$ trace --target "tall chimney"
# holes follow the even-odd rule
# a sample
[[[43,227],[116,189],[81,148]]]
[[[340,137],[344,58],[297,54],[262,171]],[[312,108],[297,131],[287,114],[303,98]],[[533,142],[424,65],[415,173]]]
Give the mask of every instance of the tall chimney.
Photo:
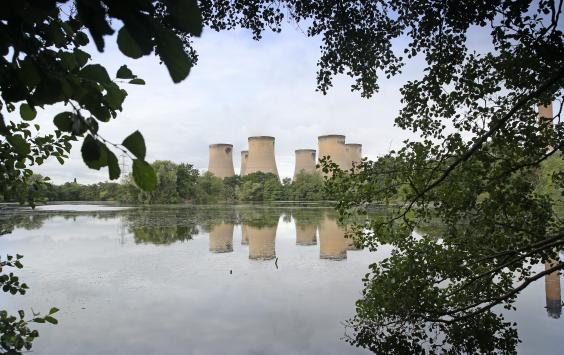
[[[318,160],[326,156],[329,156],[332,162],[337,164],[341,169],[346,169],[346,158],[345,139],[345,135],[338,135],[335,134],[331,135],[318,136],[318,140],[319,151]]]
[[[246,227],[249,249],[249,259],[264,260],[269,260],[276,257],[275,248],[276,230],[278,226],[267,227],[257,227],[249,225]]]
[[[218,253],[233,252],[233,237],[234,225],[231,223],[221,223],[213,228],[209,233],[209,251],[213,253]]]
[[[209,147],[209,158],[208,171],[214,175],[219,178],[223,178],[233,176],[235,175],[234,170],[232,154],[233,146],[232,144],[211,144]]]
[[[312,173],[316,171],[316,151],[312,149],[300,149],[295,151],[295,164],[294,181],[297,176],[300,172]]]
[[[275,138],[268,136],[257,136],[248,138],[249,150],[245,173],[248,174],[256,172],[271,173],[278,176],[275,158],[275,149],[274,151]]]
[[[319,228],[320,257],[320,259],[342,260],[347,258],[347,254],[348,244],[345,238],[345,231],[337,224],[335,219],[326,216]]]
[[[246,174],[247,165],[248,155],[248,151],[246,150],[242,151],[241,152],[241,157],[240,174],[238,175],[242,176],[245,176]]]
[[[360,162],[362,158],[362,144],[352,143],[347,143],[349,144],[345,144],[346,152],[346,157],[347,169],[351,169],[354,163],[355,165],[360,163]]]

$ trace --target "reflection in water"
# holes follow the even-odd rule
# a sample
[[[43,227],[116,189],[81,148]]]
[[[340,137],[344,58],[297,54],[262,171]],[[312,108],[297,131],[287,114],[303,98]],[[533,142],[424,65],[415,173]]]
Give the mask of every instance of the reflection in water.
[[[316,235],[317,229],[315,225],[298,225],[296,222],[296,245],[317,245],[317,239]]]
[[[320,252],[320,259],[343,260],[347,258],[347,250],[349,246],[345,237],[345,230],[339,226],[334,218],[326,216],[319,228]]]
[[[275,242],[277,226],[269,227],[256,227],[248,225],[246,228],[248,237],[249,251],[249,259],[264,260],[274,259],[276,255],[275,248]]]
[[[562,310],[561,293],[560,277],[560,273],[557,271],[545,276],[546,305],[548,316],[555,319],[560,318]],[[554,266],[554,262],[545,262],[545,270],[550,268]]]
[[[254,261],[250,264],[258,264],[253,260],[269,260],[276,258],[276,237],[280,238],[278,248],[278,256],[288,257],[288,265],[292,262],[299,264],[314,263],[331,271],[331,275],[314,287],[324,287],[331,284],[335,279],[344,280],[348,274],[350,265],[354,265],[359,260],[351,256],[347,262],[335,263],[317,260],[317,247],[303,248],[294,246],[294,235],[285,235],[285,231],[292,230],[286,225],[277,232],[278,220],[282,224],[294,221],[296,230],[295,245],[315,245],[319,243],[319,259],[342,260],[347,258],[348,251],[354,247],[351,239],[346,238],[345,230],[337,223],[333,210],[307,207],[248,206],[178,207],[157,206],[149,208],[137,208],[120,211],[90,212],[69,212],[59,213],[40,211],[8,215],[0,213],[0,235],[5,234],[0,241],[9,244],[11,239],[8,235],[19,229],[19,234],[25,236],[32,233],[23,232],[46,227],[45,234],[54,232],[47,228],[79,228],[61,232],[73,234],[111,235],[96,228],[120,226],[122,237],[131,238],[137,244],[172,245],[165,250],[170,250],[174,258],[167,258],[166,263],[173,263],[175,259],[180,266],[190,265],[184,256],[184,248],[198,248],[192,260],[196,265],[202,253],[227,253],[224,258],[217,258],[213,261],[226,268],[239,267],[247,267],[247,251],[233,245],[235,225],[241,225],[242,237],[241,244],[249,246],[248,257]],[[545,276],[546,308],[550,318],[561,318],[562,309],[560,275],[555,273]],[[138,269],[131,267],[134,263],[123,266],[121,256],[128,255],[128,263],[139,255],[136,251],[149,252],[151,247],[138,248],[134,243],[116,252],[113,244],[103,250],[105,255],[119,255],[118,274],[124,270]],[[485,319],[482,324],[484,341],[497,341]],[[190,241],[199,230],[209,232],[209,241]],[[146,269],[142,280],[160,280],[159,273],[151,274],[151,269]],[[85,248],[90,254],[95,242],[103,245],[105,238],[89,240]],[[299,280],[298,286],[310,291],[308,284],[312,280],[299,279],[300,274],[291,274]],[[44,238],[42,229],[38,244],[38,248],[48,247],[49,240]],[[137,290],[136,277],[125,277],[132,290]],[[16,240],[27,248],[33,248],[33,240]],[[253,273],[253,277],[240,279],[246,287],[258,273]],[[287,329],[295,329],[292,323],[285,323],[282,319],[279,323]],[[246,314],[240,319],[234,320],[232,324],[240,324],[241,320],[251,318]],[[244,302],[248,301],[249,288],[244,288]],[[536,301],[543,297],[542,290],[537,289]],[[439,227],[429,226],[425,233],[431,233]],[[536,305],[532,308],[539,314],[545,312]],[[294,255],[285,248],[301,249]],[[81,271],[84,275],[88,275],[89,268],[85,266]],[[268,281],[271,276],[270,272],[278,272],[278,270],[268,268]],[[77,245],[82,242],[78,238],[73,240],[72,246]],[[264,284],[257,283],[256,290],[264,289]],[[61,348],[65,348],[65,337],[61,337]],[[44,250],[40,249],[35,255],[44,256]],[[75,255],[75,249],[68,249],[69,255]],[[65,274],[53,272],[44,277]],[[555,328],[553,319],[545,319]],[[399,300],[401,307],[405,307],[405,300]],[[171,246],[181,242],[189,242],[184,245]],[[87,265],[81,259],[76,265]],[[55,223],[48,223],[47,220],[56,218]],[[105,219],[112,223],[96,223]],[[302,260],[303,255],[308,255],[309,260]],[[176,305],[177,299],[172,299],[170,303]],[[545,268],[551,267],[552,263],[546,263]],[[193,279],[198,282],[198,272]],[[304,294],[315,294],[315,292],[304,292]],[[69,223],[60,224],[62,219]],[[230,321],[222,318],[221,323]],[[140,265],[144,267],[144,257]],[[284,272],[292,272],[289,267]],[[34,254],[30,251],[31,261]],[[186,280],[192,280],[185,274]],[[196,319],[205,319],[199,315]],[[504,341],[515,335],[509,335]],[[322,351],[310,353],[328,353]],[[104,309],[106,303],[99,308]],[[67,354],[73,353],[71,348]],[[316,279],[319,274],[316,269]],[[327,313],[324,306],[323,313]],[[108,272],[103,275],[113,274]]]
[[[248,245],[248,235],[247,226],[245,225],[241,225],[242,237],[241,244],[244,245]]]
[[[234,224],[230,223],[222,223],[218,225],[213,227],[209,234],[209,251],[213,253],[218,253],[233,252],[233,238]]]

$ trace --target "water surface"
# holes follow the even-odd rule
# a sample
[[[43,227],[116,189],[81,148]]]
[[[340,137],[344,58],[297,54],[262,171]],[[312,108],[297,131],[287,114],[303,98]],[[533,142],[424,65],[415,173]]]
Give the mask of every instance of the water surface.
[[[352,347],[344,342],[345,329],[342,322],[354,315],[354,303],[361,295],[363,278],[370,264],[383,258],[390,251],[384,248],[376,254],[354,249],[335,220],[332,209],[323,207],[267,206],[217,206],[207,207],[165,206],[125,209],[103,206],[58,206],[32,212],[21,212],[0,218],[0,249],[3,254],[23,253],[25,268],[17,273],[32,287],[26,296],[0,295],[3,305],[12,310],[23,308],[44,311],[55,305],[60,309],[58,326],[40,326],[41,337],[34,342],[34,352],[41,354],[366,354],[365,350]],[[522,353],[555,354],[562,350],[561,339],[564,329],[554,298],[561,281],[557,278],[546,291],[544,282],[536,283],[522,294],[517,311],[508,317],[518,322]]]

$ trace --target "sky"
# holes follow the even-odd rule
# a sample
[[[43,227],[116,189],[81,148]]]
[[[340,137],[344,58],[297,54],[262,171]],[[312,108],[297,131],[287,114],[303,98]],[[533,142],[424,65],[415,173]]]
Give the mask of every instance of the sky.
[[[294,150],[299,149],[317,149],[317,137],[326,134],[345,134],[347,143],[362,143],[364,156],[373,159],[397,147],[411,135],[394,126],[393,120],[400,108],[400,88],[406,80],[415,79],[420,73],[416,65],[408,66],[401,76],[380,82],[380,92],[370,99],[362,98],[358,92],[351,92],[349,77],[336,77],[333,87],[326,96],[316,91],[316,63],[320,55],[319,38],[309,38],[299,30],[287,23],[280,34],[267,33],[261,41],[254,41],[249,31],[241,30],[218,33],[208,29],[194,42],[200,58],[187,79],[177,85],[172,82],[165,67],[154,54],[135,60],[126,57],[118,50],[114,37],[106,37],[106,50],[101,54],[91,45],[87,51],[93,55],[93,63],[101,63],[112,76],[122,64],[126,64],[137,75],[146,81],[146,85],[123,85],[129,93],[122,110],[114,120],[100,125],[100,135],[117,144],[137,129],[144,135],[147,147],[147,161],[165,160],[190,163],[203,172],[208,168],[208,145],[216,143],[229,143],[234,145],[233,155],[235,171],[239,171],[241,150],[247,149],[247,137],[258,135],[275,136],[275,153],[280,178],[292,177],[294,168]],[[80,154],[80,143],[76,143],[69,159],[63,167],[53,158],[35,171],[51,178],[57,184],[75,179],[81,183],[92,183],[108,180],[106,168],[99,171],[88,169],[83,163]],[[36,121],[46,130],[53,130],[52,117],[62,109],[59,105],[40,112]]]

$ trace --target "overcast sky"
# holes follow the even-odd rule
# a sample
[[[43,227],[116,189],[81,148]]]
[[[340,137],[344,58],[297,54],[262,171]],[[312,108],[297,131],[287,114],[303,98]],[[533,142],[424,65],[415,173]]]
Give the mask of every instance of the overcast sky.
[[[100,125],[100,135],[117,143],[138,128],[146,139],[148,160],[168,160],[191,163],[202,171],[207,169],[209,143],[230,143],[234,145],[234,167],[239,172],[240,151],[247,149],[247,137],[255,135],[270,135],[276,138],[276,160],[281,177],[291,177],[293,173],[295,149],[308,148],[317,149],[317,136],[327,134],[344,134],[348,143],[363,143],[363,155],[374,158],[399,145],[409,135],[393,125],[393,120],[400,107],[399,89],[406,80],[413,79],[419,74],[417,67],[409,66],[401,76],[380,82],[381,91],[371,99],[361,98],[359,92],[350,92],[350,81],[347,77],[337,78],[331,91],[325,96],[316,91],[316,63],[319,56],[319,39],[309,38],[290,25],[286,25],[281,34],[266,34],[261,42],[253,41],[249,32],[244,30],[217,33],[207,29],[195,43],[200,59],[187,79],[179,84],[173,84],[164,65],[153,55],[136,60],[125,57],[119,51],[113,37],[106,37],[106,49],[102,54],[90,47],[94,62],[102,63],[113,76],[121,64],[126,64],[148,84],[144,86],[124,85],[129,94],[117,119]],[[82,183],[90,183],[107,180],[107,170],[96,171],[88,169],[81,160],[79,144],[75,144],[70,160],[63,166],[53,159],[36,170],[42,174],[49,176],[58,184],[75,178]],[[52,118],[61,108],[51,108],[39,114],[38,122],[43,128],[52,129]]]

